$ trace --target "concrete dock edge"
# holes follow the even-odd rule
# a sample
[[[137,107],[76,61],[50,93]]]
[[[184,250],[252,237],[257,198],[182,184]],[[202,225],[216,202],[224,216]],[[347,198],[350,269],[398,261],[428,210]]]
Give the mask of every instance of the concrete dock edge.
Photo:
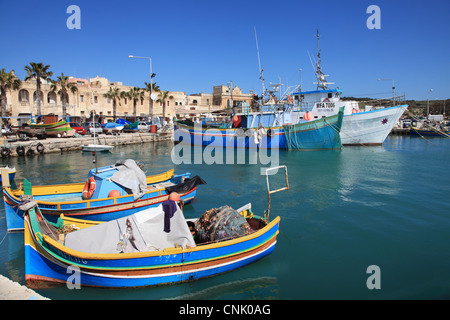
[[[22,285],[7,278],[0,274],[0,300],[51,300],[45,297],[44,297],[32,290]]]

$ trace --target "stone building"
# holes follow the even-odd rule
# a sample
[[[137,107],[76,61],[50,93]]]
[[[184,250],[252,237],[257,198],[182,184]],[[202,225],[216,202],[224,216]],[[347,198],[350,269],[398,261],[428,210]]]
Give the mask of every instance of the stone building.
[[[114,105],[113,100],[104,96],[111,88],[118,88],[120,92],[126,92],[134,87],[125,85],[121,82],[110,82],[107,78],[96,76],[95,78],[85,79],[70,77],[69,81],[77,84],[78,90],[74,93],[68,92],[68,102],[65,113],[78,123],[91,120],[100,121],[114,121]],[[203,93],[186,95],[185,92],[177,91],[169,92],[166,102],[166,120],[175,116],[179,118],[190,117],[221,110],[229,110],[231,105],[238,106],[244,102],[252,104],[253,94],[243,94],[240,88],[235,86],[232,93],[229,86],[219,85],[221,86],[213,86],[213,93]],[[6,115],[15,118],[19,116],[26,118],[31,115],[36,116],[37,112],[37,103],[39,96],[36,91],[36,80],[32,79],[27,81],[23,81],[20,90],[8,90],[7,97]],[[134,102],[131,98],[122,97],[117,99],[115,112],[116,118],[143,119],[149,115],[149,92],[145,91],[142,99],[136,100],[136,111],[134,115]],[[62,99],[56,92],[51,91],[51,82],[41,79],[41,114],[46,115],[53,114],[61,118],[63,113]],[[153,101],[153,115],[162,116],[163,112],[163,106],[161,102]],[[13,119],[12,124],[19,124]]]
[[[231,89],[232,86],[226,86],[222,85],[213,87],[213,105],[219,105],[225,108],[229,109],[233,107],[240,107],[244,103],[248,103],[249,106],[252,106],[253,100],[253,94],[246,94],[242,93],[242,91],[238,86],[234,86],[232,90]]]

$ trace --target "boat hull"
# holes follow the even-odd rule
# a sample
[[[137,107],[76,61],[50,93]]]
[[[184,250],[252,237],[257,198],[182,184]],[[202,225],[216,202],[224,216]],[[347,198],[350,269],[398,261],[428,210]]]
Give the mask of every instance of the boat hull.
[[[343,116],[343,111],[336,115],[308,122],[301,123],[294,125],[286,125],[284,126],[286,141],[286,145],[288,149],[303,150],[303,151],[312,150],[333,150],[340,149],[342,146],[340,136],[340,132]]]
[[[55,123],[45,124],[30,124],[30,128],[43,129],[45,129],[47,136],[52,137],[71,137],[74,135],[74,131],[70,126],[65,120],[63,120]]]
[[[355,113],[348,115],[344,115],[340,134],[342,145],[382,145],[394,126],[407,108],[407,105],[401,105],[387,108]]]
[[[252,149],[256,148],[269,149],[285,149],[285,139],[283,127],[272,127],[267,129],[268,134],[263,136],[257,142],[255,139],[255,135],[256,129],[252,128],[248,129],[234,128],[229,129],[211,128],[205,128],[200,125],[196,126],[190,126],[185,124],[175,123],[176,128],[174,137],[175,141],[196,146],[204,146],[224,148],[241,148]]]
[[[423,135],[430,136],[446,136],[450,135],[450,131],[446,131],[435,129],[436,130],[428,129],[420,129],[413,127],[411,127],[410,131],[410,135],[425,136]]]
[[[115,147],[113,146],[107,145],[103,145],[92,144],[88,145],[82,145],[82,151],[89,152],[105,152],[109,151]]]
[[[270,254],[274,249],[279,228],[279,217],[261,229],[249,235],[243,237],[225,241],[197,246],[189,249],[171,248],[160,251],[114,254],[86,254],[69,249],[49,237],[41,236],[34,230],[30,215],[27,215],[25,233],[25,277],[27,286],[34,288],[41,288],[49,283],[67,283],[71,281],[74,268],[78,268],[79,274],[79,285],[86,286],[108,287],[112,288],[149,286],[192,281],[230,271],[249,264]]]

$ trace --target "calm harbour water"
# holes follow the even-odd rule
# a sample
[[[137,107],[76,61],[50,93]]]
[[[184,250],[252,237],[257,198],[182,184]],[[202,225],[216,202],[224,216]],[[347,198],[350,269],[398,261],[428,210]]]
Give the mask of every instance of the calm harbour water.
[[[390,136],[381,147],[344,147],[341,151],[311,152],[279,151],[279,164],[288,167],[290,190],[271,195],[271,217],[281,216],[280,232],[275,250],[271,255],[255,263],[229,273],[185,284],[135,289],[115,289],[83,288],[79,290],[70,290],[63,286],[37,291],[50,299],[274,299],[278,300],[299,299],[450,299],[450,293],[450,165],[450,140],[443,138],[426,138],[403,136]],[[98,153],[98,166],[113,164],[116,160],[130,158],[144,162],[146,174],[155,174],[173,168],[179,173],[188,171],[203,178],[208,183],[198,187],[197,200],[184,209],[185,217],[197,217],[210,208],[228,204],[235,209],[251,201],[254,214],[262,214],[268,203],[265,176],[260,175],[261,164],[184,164],[174,165],[171,159],[172,143],[158,143],[116,147],[111,153]],[[19,184],[25,177],[34,184],[55,184],[85,181],[88,170],[92,168],[92,155],[80,152],[67,152],[62,154],[38,155],[32,158],[0,159],[1,165],[15,166],[18,172],[14,181]],[[0,274],[24,285],[24,262],[23,233],[6,235],[6,222],[2,203],[0,214],[0,251]],[[369,290],[366,284],[368,277],[367,268],[372,265],[379,266],[381,289]],[[201,154],[203,149],[195,148],[194,152]],[[278,175],[272,178],[277,183]]]

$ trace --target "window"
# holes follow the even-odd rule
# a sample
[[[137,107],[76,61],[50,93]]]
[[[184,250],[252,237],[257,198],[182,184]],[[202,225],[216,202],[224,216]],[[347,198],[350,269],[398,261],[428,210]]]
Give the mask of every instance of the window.
[[[94,103],[98,103],[98,96],[94,96]]]
[[[55,92],[49,92],[47,96],[47,102],[50,104],[56,104],[56,96]]]
[[[19,102],[29,102],[29,94],[27,90],[23,89],[22,88],[19,92]]]
[[[80,102],[84,102],[84,95],[80,95]]]
[[[43,94],[42,91],[39,91],[39,95],[36,90],[33,94],[33,100],[35,105],[37,105],[37,102],[38,100],[42,102],[43,101],[42,96],[43,98]]]

